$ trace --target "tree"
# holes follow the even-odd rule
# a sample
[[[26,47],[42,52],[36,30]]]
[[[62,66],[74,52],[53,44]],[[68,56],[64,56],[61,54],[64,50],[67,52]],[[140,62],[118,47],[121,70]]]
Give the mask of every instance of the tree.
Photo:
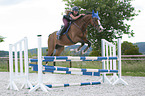
[[[4,37],[0,36],[0,42],[4,42]]]
[[[100,21],[102,25],[105,29],[103,32],[99,33],[94,27],[90,25],[87,29],[88,33],[88,39],[91,41],[93,50],[95,50],[100,53],[97,54],[100,54],[101,52],[101,39],[105,39],[110,42],[113,42],[114,37],[116,39],[121,37],[122,39],[123,34],[127,34],[131,37],[135,36],[133,30],[130,30],[130,27],[132,27],[124,22],[127,21],[131,21],[135,18],[132,17],[139,15],[136,12],[134,7],[132,7],[131,2],[133,0],[121,0],[123,1],[117,0],[62,0],[67,3],[65,5],[67,6],[66,9],[70,9],[74,6],[78,6],[79,7],[81,11],[80,12],[90,11],[95,10],[95,12],[99,11],[99,15],[101,19]]]
[[[122,46],[121,49],[121,54],[124,55],[141,55],[141,53],[139,53],[139,49],[137,45],[134,45],[130,42],[125,41],[120,45]]]

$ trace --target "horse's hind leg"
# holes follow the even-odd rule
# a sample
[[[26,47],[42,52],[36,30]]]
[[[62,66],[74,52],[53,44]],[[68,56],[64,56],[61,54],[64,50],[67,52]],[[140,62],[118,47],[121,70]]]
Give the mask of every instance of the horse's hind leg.
[[[48,49],[48,55],[46,56],[53,56],[54,49]]]
[[[50,47],[48,47],[48,54],[47,52],[46,56],[52,56],[53,54],[54,49],[50,49]],[[48,62],[46,62],[46,65],[48,65]]]
[[[55,33],[54,33],[50,35],[48,39],[48,56],[52,56],[53,54],[54,48],[55,50],[56,42],[56,38],[54,37],[56,37]]]

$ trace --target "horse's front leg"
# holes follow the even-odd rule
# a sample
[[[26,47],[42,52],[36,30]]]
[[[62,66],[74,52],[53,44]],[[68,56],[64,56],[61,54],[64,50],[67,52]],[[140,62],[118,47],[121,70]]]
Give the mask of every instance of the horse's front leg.
[[[87,39],[86,41],[84,42],[88,44],[88,45],[83,52],[86,53],[84,52],[88,52],[86,51],[90,48],[91,44]]]
[[[80,51],[80,50],[84,44],[84,42],[81,42],[81,45],[77,48],[76,52]]]

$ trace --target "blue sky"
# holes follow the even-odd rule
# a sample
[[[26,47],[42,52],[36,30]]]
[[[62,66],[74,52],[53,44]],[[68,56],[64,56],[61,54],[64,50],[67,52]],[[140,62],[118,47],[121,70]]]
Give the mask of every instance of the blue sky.
[[[5,42],[0,43],[0,50],[8,50],[9,48],[9,44],[12,44],[16,42],[24,37],[28,37],[29,46],[28,44],[29,49],[36,48],[37,46],[37,35],[41,34],[42,36],[42,46],[46,48],[47,44],[48,35],[52,33],[57,30],[59,30],[62,24],[62,17],[61,13],[65,11],[64,9],[65,7],[64,2],[62,2],[62,0],[18,0],[0,0],[0,35],[4,37],[6,37]],[[129,39],[127,35],[124,36],[122,40],[124,41],[128,41],[133,43],[138,42],[145,42],[145,31],[144,27],[145,23],[145,8],[144,3],[145,5],[145,0],[135,0],[132,2],[133,6],[138,10],[139,8],[141,11],[140,15],[134,18],[136,19],[131,22],[126,22],[129,24],[131,24],[131,29],[134,30],[135,36],[136,37],[130,38]]]

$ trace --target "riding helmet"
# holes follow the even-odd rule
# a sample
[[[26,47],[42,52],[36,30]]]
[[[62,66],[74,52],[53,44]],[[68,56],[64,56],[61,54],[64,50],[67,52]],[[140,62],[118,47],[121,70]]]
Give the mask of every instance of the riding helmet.
[[[72,9],[72,11],[79,11],[79,8],[76,6],[75,5]]]

